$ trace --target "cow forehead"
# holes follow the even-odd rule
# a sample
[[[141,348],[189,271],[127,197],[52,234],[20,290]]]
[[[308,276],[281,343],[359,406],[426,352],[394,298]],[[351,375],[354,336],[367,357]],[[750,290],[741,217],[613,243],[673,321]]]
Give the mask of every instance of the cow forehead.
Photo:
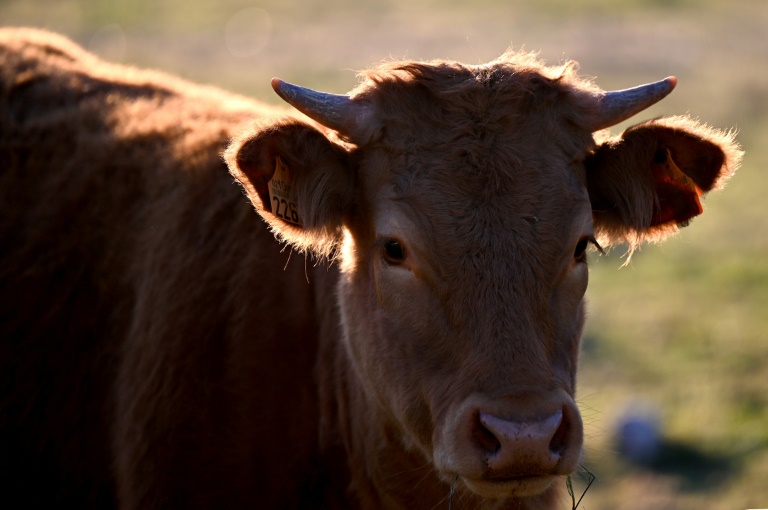
[[[417,197],[422,202],[450,200],[457,209],[487,205],[513,205],[518,214],[538,215],[527,202],[539,205],[579,195],[585,178],[580,161],[594,145],[592,134],[577,122],[579,103],[577,89],[561,80],[546,79],[537,68],[524,73],[508,62],[494,66],[443,68],[436,66],[409,68],[410,79],[403,78],[404,71],[399,69],[378,80],[373,87],[361,95],[374,106],[372,143],[364,144],[370,165],[365,170],[365,178],[374,194]],[[427,79],[422,73],[431,72]]]
[[[398,237],[418,246],[442,272],[474,270],[488,273],[509,273],[508,260],[533,268],[527,274],[541,274],[556,265],[565,248],[579,235],[589,211],[582,160],[594,143],[591,133],[578,122],[586,107],[581,98],[580,82],[565,70],[555,71],[524,62],[503,59],[489,66],[467,67],[454,64],[413,64],[383,70],[356,96],[374,106],[372,142],[363,147],[366,195],[372,199],[376,235]],[[521,269],[515,278],[527,272]]]
[[[442,144],[454,144],[458,141],[472,142],[476,145],[493,144],[499,135],[514,133],[521,139],[515,148],[526,150],[526,138],[543,133],[567,147],[566,152],[572,152],[590,137],[590,133],[561,133],[566,125],[577,131],[593,113],[595,106],[594,95],[598,89],[591,83],[578,78],[573,62],[557,67],[547,67],[530,54],[508,52],[497,60],[480,66],[468,66],[453,62],[393,62],[365,72],[363,83],[352,92],[353,100],[366,104],[371,114],[363,131],[371,138],[384,139],[392,146],[406,148],[420,145],[426,148]]]
[[[573,229],[584,230],[591,216],[585,185],[584,167],[579,160],[564,152],[557,142],[547,138],[544,133],[529,135],[523,141],[516,132],[499,132],[493,134],[494,141],[457,139],[450,143],[414,147],[410,151],[382,150],[377,154],[379,175],[371,185],[377,234],[398,236],[396,230],[401,229],[407,238],[409,232],[417,232],[434,246],[433,251],[446,255],[454,248],[459,251],[475,247],[490,252],[494,249],[513,249],[520,254],[554,248],[570,242],[570,233]]]

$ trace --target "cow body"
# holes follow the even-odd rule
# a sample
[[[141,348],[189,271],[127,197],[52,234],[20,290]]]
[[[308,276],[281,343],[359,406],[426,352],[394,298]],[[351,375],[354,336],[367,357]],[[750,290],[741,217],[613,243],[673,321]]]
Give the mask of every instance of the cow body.
[[[2,258],[2,395],[0,461],[4,492],[22,507],[82,506],[84,496],[94,509],[114,507],[116,486],[124,484],[126,507],[245,507],[253,501],[278,504],[272,491],[283,495],[316,468],[318,405],[313,374],[323,317],[316,310],[333,299],[322,284],[334,271],[308,269],[298,256],[289,261],[229,175],[220,154],[242,120],[271,113],[267,107],[221,93],[178,83],[168,77],[136,72],[133,80],[121,69],[99,63],[73,45],[37,33],[4,33],[2,43]],[[132,470],[146,479],[114,477]],[[269,484],[256,481],[269,475]]]
[[[555,71],[522,56],[472,68],[451,64],[391,64],[371,73],[352,99],[357,113],[322,115],[301,103],[300,92],[276,81],[276,90],[318,122],[164,75],[104,64],[62,38],[33,30],[0,31],[0,311],[0,481],[5,499],[22,506],[157,508],[434,508],[447,503],[453,487],[456,508],[551,508],[558,505],[558,476],[571,472],[581,460],[581,421],[574,403],[577,356],[587,278],[584,250],[589,243],[661,237],[697,214],[698,195],[716,186],[735,169],[740,154],[731,137],[683,119],[661,121],[604,141],[594,134],[592,101],[603,96],[565,70]],[[268,188],[279,165],[290,175],[297,225]],[[612,177],[616,160],[632,168],[648,163],[641,177]],[[337,263],[316,263],[282,249],[274,235],[297,249]]]

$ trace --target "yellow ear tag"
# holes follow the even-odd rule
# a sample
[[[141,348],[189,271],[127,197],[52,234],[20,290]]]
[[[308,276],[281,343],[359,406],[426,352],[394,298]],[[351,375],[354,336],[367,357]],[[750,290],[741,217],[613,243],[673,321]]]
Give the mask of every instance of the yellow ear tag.
[[[690,193],[701,197],[703,193],[693,180],[684,173],[676,164],[668,151],[666,160],[655,168],[655,172],[657,180],[676,187],[681,190],[685,190]]]
[[[701,195],[702,193],[693,180],[684,173],[682,171],[675,163],[671,156],[668,156],[665,168],[670,180],[677,186],[696,192],[697,195]]]
[[[657,223],[665,223],[673,220],[677,222],[686,221],[702,213],[703,210],[700,199],[703,193],[693,180],[678,167],[672,158],[668,150],[664,162],[654,164],[652,168],[657,185],[657,192],[664,194],[659,196],[661,200],[660,209],[655,216]]]
[[[271,179],[268,183],[268,188],[272,209],[272,213],[277,217],[283,220],[296,225],[301,225],[300,218],[298,212],[298,206],[294,188],[294,177],[278,155],[275,161],[275,171]]]

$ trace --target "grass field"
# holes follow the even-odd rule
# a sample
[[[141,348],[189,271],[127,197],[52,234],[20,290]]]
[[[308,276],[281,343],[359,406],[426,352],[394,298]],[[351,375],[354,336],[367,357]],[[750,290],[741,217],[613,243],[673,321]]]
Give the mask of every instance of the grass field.
[[[743,165],[726,190],[708,197],[705,214],[664,245],[644,247],[624,269],[621,247],[602,257],[593,256],[589,298],[590,317],[584,343],[579,392],[587,433],[585,466],[598,477],[579,507],[592,510],[768,508],[768,174],[768,150],[763,142],[768,136],[768,8],[762,0],[721,2],[714,0],[603,0],[473,1],[386,0],[264,1],[141,0],[132,2],[80,0],[20,1],[0,0],[0,24],[42,26],[66,33],[106,58],[165,70],[274,102],[268,79],[276,76],[333,92],[343,92],[356,85],[355,70],[388,58],[447,58],[476,63],[495,57],[510,46],[538,51],[550,64],[569,58],[581,61],[581,73],[596,77],[603,88],[622,88],[676,74],[681,82],[674,94],[637,119],[686,112],[720,128],[736,128],[747,155]],[[624,412],[651,408],[663,436],[657,460],[641,467],[619,456],[613,433]],[[576,489],[583,489],[584,479],[576,479]]]

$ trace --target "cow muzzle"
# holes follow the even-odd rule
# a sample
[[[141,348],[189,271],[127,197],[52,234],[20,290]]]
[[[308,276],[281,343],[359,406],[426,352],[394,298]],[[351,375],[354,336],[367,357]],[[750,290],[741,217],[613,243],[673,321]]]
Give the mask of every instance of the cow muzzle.
[[[472,491],[484,497],[520,497],[533,496],[547,490],[558,476],[569,474],[577,468],[582,456],[583,427],[580,415],[573,400],[565,392],[545,395],[539,392],[493,400],[475,395],[466,400],[451,413],[435,439],[434,457],[436,466],[446,480],[452,483],[458,478]]]

